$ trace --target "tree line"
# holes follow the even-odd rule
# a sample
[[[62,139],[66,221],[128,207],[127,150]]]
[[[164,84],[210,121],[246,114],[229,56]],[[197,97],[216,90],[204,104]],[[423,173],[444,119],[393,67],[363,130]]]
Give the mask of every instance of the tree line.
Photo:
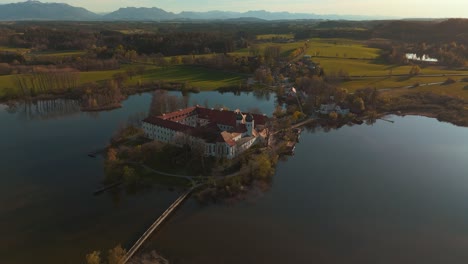
[[[74,69],[68,68],[63,68],[63,69],[52,67],[34,67],[32,74],[13,75],[13,81],[23,96],[34,96],[41,94],[67,90],[71,91],[78,87],[79,76],[79,72]]]

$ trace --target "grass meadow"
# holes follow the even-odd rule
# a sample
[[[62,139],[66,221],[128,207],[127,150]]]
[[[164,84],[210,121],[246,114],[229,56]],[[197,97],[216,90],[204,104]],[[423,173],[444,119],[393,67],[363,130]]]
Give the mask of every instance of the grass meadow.
[[[468,99],[468,90],[464,88],[468,83],[460,82],[449,85],[441,85],[423,86],[427,83],[444,82],[448,77],[444,74],[468,74],[468,71],[450,70],[435,66],[422,67],[421,71],[419,76],[408,76],[412,66],[407,65],[403,66],[380,64],[377,59],[380,53],[378,49],[366,47],[364,42],[344,39],[309,39],[311,40],[298,41],[287,43],[261,42],[254,45],[250,48],[240,49],[229,54],[237,56],[249,56],[251,49],[256,49],[261,55],[267,46],[281,46],[281,55],[287,57],[291,52],[307,43],[306,55],[312,55],[312,60],[322,66],[327,74],[343,70],[353,77],[360,77],[349,81],[343,82],[339,85],[351,92],[361,88],[372,87],[379,89],[395,89],[421,83],[420,87],[404,90],[413,91],[429,91],[440,94],[445,94]],[[228,87],[237,86],[246,80],[247,75],[193,66],[177,65],[161,67],[146,65],[146,72],[141,75],[137,75],[126,81],[128,85],[145,84],[158,81],[186,83],[203,91],[214,90],[221,87]],[[135,67],[139,64],[124,65],[118,70],[81,72],[79,83],[83,84],[93,82],[99,82],[112,79],[114,74],[125,71],[130,67]],[[7,51],[28,52],[27,57],[35,56],[39,57],[44,56],[59,57],[84,55],[85,51],[35,52],[31,52],[27,49],[17,49],[5,47],[0,47],[0,51]],[[5,95],[8,89],[15,90],[13,75],[0,76],[0,98]],[[257,35],[258,40],[267,40],[277,37],[292,38],[292,34],[274,35]],[[462,76],[452,76],[453,80],[462,80]],[[214,56],[212,54],[195,56]],[[423,76],[425,75],[443,75],[441,76]],[[166,57],[169,62],[172,57]],[[408,75],[406,76],[394,76],[396,75]]]

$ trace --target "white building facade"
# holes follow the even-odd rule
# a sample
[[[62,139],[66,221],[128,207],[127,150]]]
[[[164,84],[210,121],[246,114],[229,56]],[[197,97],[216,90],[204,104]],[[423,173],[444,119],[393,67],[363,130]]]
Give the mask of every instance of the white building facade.
[[[147,138],[167,143],[181,146],[186,144],[203,148],[206,156],[210,156],[231,159],[237,156],[255,144],[264,142],[269,130],[265,126],[267,119],[266,115],[252,114],[243,114],[239,110],[233,111],[210,109],[198,106],[196,106],[157,116],[152,116],[143,120],[143,129]]]

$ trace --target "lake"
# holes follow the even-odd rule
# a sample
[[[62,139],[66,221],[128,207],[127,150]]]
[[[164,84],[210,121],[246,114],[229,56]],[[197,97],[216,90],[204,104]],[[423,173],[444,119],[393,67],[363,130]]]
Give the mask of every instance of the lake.
[[[255,187],[241,199],[201,205],[193,199],[187,200],[146,245],[144,251],[156,249],[173,263],[430,263],[463,263],[468,261],[468,145],[468,129],[422,117],[391,117],[393,123],[378,121],[374,125],[348,126],[326,132],[322,129],[303,132],[294,156],[280,162],[272,182]],[[92,196],[103,178],[103,160],[88,158],[87,153],[105,145],[115,130],[132,115],[148,111],[152,94],[132,95],[120,109],[92,114],[81,113],[73,103],[55,102],[40,106],[20,107],[13,113],[8,112],[6,106],[0,106],[0,147],[0,250],[4,263],[83,263],[85,254],[97,249],[105,252],[120,242],[128,248],[182,191],[159,186],[136,194],[127,194],[123,191]],[[204,105],[205,99],[210,106],[221,104],[232,109],[258,107],[270,116],[274,108],[274,96],[207,92],[191,95],[191,101]]]

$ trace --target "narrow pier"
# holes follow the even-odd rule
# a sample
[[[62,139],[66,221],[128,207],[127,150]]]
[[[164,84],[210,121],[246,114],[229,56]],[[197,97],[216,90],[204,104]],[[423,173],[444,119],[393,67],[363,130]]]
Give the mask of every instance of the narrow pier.
[[[120,185],[124,182],[121,181],[117,181],[119,182],[116,182],[112,184],[102,187],[98,189],[93,192],[94,195],[98,195],[104,192]]]
[[[290,127],[293,129],[298,128],[314,121],[316,119],[312,118],[310,118],[302,122],[296,124]]]
[[[383,118],[378,118],[381,120],[391,123],[395,123],[395,121]]]
[[[98,149],[88,153],[87,155],[90,157],[95,158],[96,158],[97,155],[105,154],[108,149],[108,147],[105,148],[99,149]]]
[[[134,244],[123,258],[121,262],[121,264],[126,264],[139,249],[144,243],[151,235],[170,215],[189,195],[196,187],[193,187],[184,193],[160,216]]]

